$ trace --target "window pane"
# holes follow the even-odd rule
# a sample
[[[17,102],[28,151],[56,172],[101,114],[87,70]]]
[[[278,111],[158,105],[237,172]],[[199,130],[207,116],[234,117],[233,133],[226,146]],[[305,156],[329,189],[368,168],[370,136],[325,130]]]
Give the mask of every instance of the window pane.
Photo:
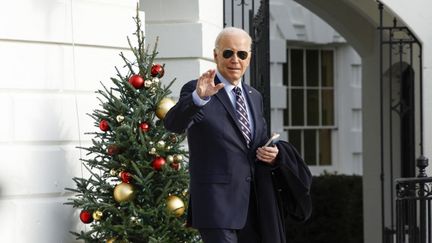
[[[289,142],[296,148],[299,153],[301,153],[302,149],[301,130],[289,130],[288,133]]]
[[[284,127],[285,126],[289,126],[289,112],[288,105],[286,109],[284,109],[283,120]]]
[[[317,160],[316,162],[317,155],[317,151],[316,144],[317,146],[316,137],[316,130],[304,130],[304,156],[305,162],[309,165],[317,165]]]
[[[288,86],[289,82],[288,76],[289,70],[288,71],[289,67],[289,49],[287,49],[286,54],[286,61],[283,65],[283,85]]]
[[[319,160],[319,165],[331,165],[332,154],[331,153],[331,130],[329,129],[323,129],[319,131],[320,145]]]
[[[319,125],[319,103],[318,90],[307,90],[307,125]]]
[[[312,87],[317,87],[319,82],[319,67],[318,50],[307,50],[306,53],[306,66],[307,86]]]
[[[303,80],[303,50],[301,49],[291,49],[291,66],[290,64],[291,70],[291,78],[292,86],[303,86],[304,81]]]
[[[327,87],[333,87],[334,85],[333,78],[334,80],[333,69],[333,51],[329,50],[323,50],[321,53],[321,64],[322,86]]]
[[[296,126],[300,126],[304,125],[304,111],[305,113],[304,106],[304,93],[303,89],[292,89],[291,92],[291,106],[292,114],[291,112],[292,120],[292,125]]]
[[[332,89],[325,89],[327,90],[322,90],[322,125],[334,125],[334,90]]]

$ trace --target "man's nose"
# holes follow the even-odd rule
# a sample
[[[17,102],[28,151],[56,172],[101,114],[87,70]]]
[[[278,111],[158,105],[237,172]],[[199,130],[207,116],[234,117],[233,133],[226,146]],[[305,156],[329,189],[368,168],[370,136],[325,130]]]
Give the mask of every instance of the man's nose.
[[[239,62],[239,56],[238,58],[237,53],[234,53],[232,57],[230,59],[231,62],[235,63]]]

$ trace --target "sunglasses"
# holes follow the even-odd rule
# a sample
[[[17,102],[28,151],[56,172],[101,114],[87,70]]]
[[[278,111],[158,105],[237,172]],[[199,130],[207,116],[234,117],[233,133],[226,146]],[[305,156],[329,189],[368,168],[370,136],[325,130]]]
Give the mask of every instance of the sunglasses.
[[[248,59],[247,58],[249,53],[246,51],[237,51],[236,53],[237,57],[241,59],[242,60]],[[226,59],[231,58],[234,54],[235,52],[231,50],[225,50],[222,52],[222,56]]]

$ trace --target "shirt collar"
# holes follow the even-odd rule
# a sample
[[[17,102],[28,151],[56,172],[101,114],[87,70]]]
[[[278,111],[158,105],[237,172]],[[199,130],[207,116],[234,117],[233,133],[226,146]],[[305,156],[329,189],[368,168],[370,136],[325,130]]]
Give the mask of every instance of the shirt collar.
[[[224,87],[227,93],[231,92],[234,87],[240,87],[238,88],[242,89],[242,80],[239,80],[238,84],[239,85],[235,86],[232,84],[222,76],[219,72],[220,71],[216,71],[216,74],[218,78],[221,82],[222,83],[224,84]]]

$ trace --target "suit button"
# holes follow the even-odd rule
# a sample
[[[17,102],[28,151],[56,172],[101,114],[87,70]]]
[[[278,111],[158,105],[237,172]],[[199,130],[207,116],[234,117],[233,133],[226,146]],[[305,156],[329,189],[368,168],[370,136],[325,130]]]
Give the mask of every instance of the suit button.
[[[248,182],[251,182],[252,180],[253,179],[249,176],[244,179]]]

